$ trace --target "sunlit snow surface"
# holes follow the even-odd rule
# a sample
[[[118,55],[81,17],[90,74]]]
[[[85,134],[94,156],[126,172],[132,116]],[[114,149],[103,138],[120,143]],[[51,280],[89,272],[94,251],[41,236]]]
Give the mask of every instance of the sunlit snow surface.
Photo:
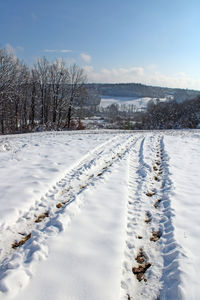
[[[5,136],[0,137],[0,255],[1,262],[0,273],[0,299],[65,299],[69,300],[138,299],[199,299],[200,291],[198,280],[200,273],[200,225],[199,221],[200,207],[200,131],[184,131],[127,132],[123,131],[55,132]],[[132,271],[132,267],[137,267],[136,257],[140,248],[145,252],[146,260],[152,264],[145,274],[147,281],[138,281]],[[13,244],[20,241],[31,233],[31,239],[16,249],[11,248]],[[152,233],[158,230],[162,233],[158,242],[151,241]],[[37,218],[46,212],[46,217],[36,224]],[[147,196],[149,192],[153,192],[152,196]]]
[[[113,104],[114,104],[118,105],[120,110],[129,110],[132,106],[133,110],[138,111],[144,110],[146,109],[149,102],[150,101],[156,102],[156,98],[145,97],[141,98],[135,97],[129,97],[105,96],[101,96],[100,110],[102,108],[106,108]],[[168,100],[166,98],[162,98],[159,100],[163,102],[166,101]]]

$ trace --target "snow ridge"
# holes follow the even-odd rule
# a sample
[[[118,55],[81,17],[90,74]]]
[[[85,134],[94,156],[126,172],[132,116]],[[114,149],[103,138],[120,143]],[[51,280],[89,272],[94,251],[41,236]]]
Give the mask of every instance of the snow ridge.
[[[174,238],[173,213],[171,206],[171,199],[173,196],[172,192],[173,184],[170,179],[169,170],[169,158],[165,150],[164,142],[164,138],[163,136],[160,142],[160,146],[162,150],[163,159],[162,160],[163,171],[162,190],[161,198],[162,198],[161,206],[162,216],[160,221],[160,225],[162,230],[161,244],[161,248],[163,260],[163,265],[162,276],[161,281],[163,285],[159,297],[160,300],[169,299],[182,299],[181,291],[179,287],[180,283],[180,278],[181,272],[179,266],[179,261],[183,255],[184,257],[183,251],[180,246]]]

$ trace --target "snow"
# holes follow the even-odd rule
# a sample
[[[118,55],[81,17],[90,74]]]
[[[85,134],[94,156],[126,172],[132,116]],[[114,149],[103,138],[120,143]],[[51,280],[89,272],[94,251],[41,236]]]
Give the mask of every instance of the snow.
[[[174,201],[170,202],[174,211],[174,231],[175,239],[181,247],[181,256],[179,259],[180,281],[180,287],[181,299],[189,299],[194,300],[199,298],[200,292],[199,280],[200,260],[199,254],[200,246],[200,223],[199,225],[200,193],[200,149],[199,144],[200,140],[199,137],[192,136],[189,140],[188,137],[175,139],[172,137],[167,137],[166,142],[166,148],[170,158],[170,165],[171,177],[174,187],[174,193],[173,195]],[[187,286],[191,286],[188,290]]]
[[[109,137],[105,135],[100,136],[94,135],[91,140],[90,135],[65,135],[61,133],[51,133],[47,134],[39,133],[20,137],[14,136],[1,140],[1,147],[4,151],[0,151],[1,159],[1,165],[0,196],[2,203],[0,210],[0,226],[8,223],[10,224],[15,222],[17,217],[18,217],[27,209],[42,197],[49,189],[52,186],[80,159],[94,148],[103,142],[107,141]]]
[[[109,131],[57,132],[8,136],[0,137],[0,159],[1,163],[0,182],[1,203],[0,212],[0,299],[68,299],[72,300],[137,299],[198,299],[200,291],[198,281],[200,273],[199,245],[199,196],[200,188],[199,177],[200,131],[155,131],[149,132]],[[133,271],[138,265],[137,257],[142,248],[144,264],[150,264],[139,282]],[[24,245],[11,247],[26,238]],[[158,232],[158,239],[152,240]]]
[[[83,216],[77,213],[76,218],[72,218],[69,230],[62,232],[57,239],[53,238],[48,242],[49,254],[48,260],[38,263],[39,276],[35,276],[19,298],[40,299],[48,297],[48,299],[63,299],[63,295],[67,295],[67,299],[116,299],[120,291],[120,280],[121,270],[119,262],[121,262],[123,254],[123,233],[125,204],[123,196],[126,191],[126,179],[121,180],[121,176],[126,177],[126,170],[123,165],[125,161],[121,161],[117,166],[112,174],[105,177],[105,186],[101,186],[101,180],[97,185],[97,187],[86,190],[77,198],[79,205],[83,205],[82,210]],[[112,188],[113,184],[117,186],[114,192]],[[59,279],[55,285],[55,277]],[[65,276],[60,276],[60,274],[65,274]],[[76,210],[75,207],[71,210]]]
[[[116,104],[126,106],[128,110],[129,105],[133,105],[134,106],[136,110],[145,110],[147,107],[149,101],[151,100],[155,101],[156,99],[157,98],[141,97],[143,98],[131,97],[122,97],[112,96],[114,97],[108,96],[101,96],[101,100],[100,107],[105,108],[111,105],[112,104]],[[161,98],[160,101],[165,101],[168,99],[164,98]]]

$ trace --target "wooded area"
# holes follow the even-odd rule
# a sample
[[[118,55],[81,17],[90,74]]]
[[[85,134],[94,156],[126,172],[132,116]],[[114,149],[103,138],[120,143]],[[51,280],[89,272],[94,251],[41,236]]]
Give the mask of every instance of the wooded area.
[[[137,122],[134,127],[138,129],[170,129],[193,128],[199,128],[200,124],[200,95],[198,97],[192,100],[188,100],[181,103],[176,103],[175,101],[165,102],[156,102],[158,103],[150,102],[148,105],[146,112],[142,112],[138,115]]]
[[[87,78],[82,68],[75,64],[67,66],[63,60],[58,59],[51,63],[44,57],[37,60],[33,67],[29,67],[24,63],[19,61],[15,56],[4,49],[0,49],[0,133],[4,134],[11,133],[34,131],[40,127],[44,129],[60,129],[72,127],[76,125],[72,122],[73,104],[78,99],[79,103],[87,97],[87,92],[84,85]]]

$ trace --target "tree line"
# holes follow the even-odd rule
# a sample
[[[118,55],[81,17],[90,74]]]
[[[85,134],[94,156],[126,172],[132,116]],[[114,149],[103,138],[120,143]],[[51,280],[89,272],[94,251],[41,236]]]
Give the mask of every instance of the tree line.
[[[157,103],[151,102],[149,104],[146,112],[141,113],[137,115],[137,122],[134,127],[138,129],[169,129],[192,128],[198,128],[200,125],[200,96],[199,96],[192,100],[187,100],[181,103],[176,103],[175,101],[163,102],[157,101]]]
[[[87,96],[87,92],[85,85],[87,79],[83,69],[75,64],[67,66],[63,60],[58,59],[51,63],[44,57],[37,60],[33,67],[28,66],[6,50],[0,48],[0,133],[4,134],[22,132],[34,131],[39,128],[46,129],[67,129],[75,126],[73,119],[74,109],[73,103],[83,103]],[[76,126],[81,126],[80,123]]]

